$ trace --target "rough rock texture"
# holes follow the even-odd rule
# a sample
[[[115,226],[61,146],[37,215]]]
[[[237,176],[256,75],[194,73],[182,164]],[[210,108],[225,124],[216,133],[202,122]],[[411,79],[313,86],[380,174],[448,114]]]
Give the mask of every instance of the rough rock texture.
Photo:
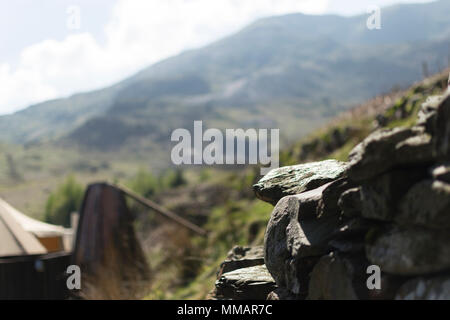
[[[318,262],[312,271],[309,292],[307,299],[314,300],[321,300],[325,299],[338,300],[349,300],[364,299],[368,297],[367,290],[364,279],[356,279],[363,276],[367,264],[363,261],[358,261],[354,259],[343,258],[331,252],[330,254],[322,257]]]
[[[431,162],[433,158],[433,146],[431,137],[419,127],[413,128],[397,128],[389,130],[380,130],[373,133],[353,149],[349,157],[350,163],[347,174],[352,181],[360,182],[372,178],[382,173],[401,165],[406,165],[425,164]]]
[[[347,178],[342,178],[337,180],[326,185],[322,192],[322,197],[319,201],[317,208],[317,213],[316,213],[318,217],[333,216],[339,211],[338,202],[342,194],[354,186]]]
[[[301,296],[293,294],[288,290],[284,288],[277,288],[277,289],[269,293],[267,297],[267,300],[297,300],[301,299]]]
[[[324,161],[277,169],[271,172],[254,186],[257,196],[265,201],[276,204],[267,227],[264,246],[265,264],[278,287],[267,296],[271,300],[290,299],[450,299],[450,95],[431,98],[423,104],[416,124],[411,127],[375,131],[351,151],[348,164],[332,161]]]
[[[363,203],[362,204],[361,188],[360,187],[356,188],[352,188],[345,191],[339,197],[337,202],[339,209],[342,213],[342,215],[348,218],[356,217],[361,215]]]
[[[350,178],[355,181],[361,181],[369,179],[388,170],[396,165],[395,157],[386,157],[387,154],[393,155],[396,145],[415,135],[411,129],[404,129],[396,128],[391,130],[380,130],[375,132],[368,137],[354,148],[349,155],[350,165],[347,173]]]
[[[256,266],[264,264],[264,248],[261,246],[253,247],[249,247],[235,246],[229,253],[226,260],[221,264],[220,269],[218,273],[218,277],[225,273],[227,273],[238,269]]]
[[[444,229],[450,229],[450,184],[441,181],[425,180],[414,185],[401,200],[398,213],[395,216],[395,221],[404,224],[412,224],[424,226],[431,228]]]
[[[449,275],[445,276],[437,277],[427,279],[425,278],[418,278],[411,280],[406,283],[399,289],[395,299],[400,300],[450,300],[450,276]]]
[[[431,173],[434,179],[448,183],[450,183],[450,164],[446,163],[448,164],[444,164],[436,165],[436,166],[432,168]]]
[[[330,240],[329,245],[340,252],[345,253],[359,253],[365,251],[364,243],[364,239],[367,233],[373,224],[368,220],[360,218],[355,218],[342,223],[340,228],[331,235],[332,240]]]
[[[415,170],[404,169],[402,170],[393,170],[387,173],[382,174],[368,181],[361,184],[360,191],[360,199],[355,199],[356,201],[355,206],[360,206],[361,214],[364,218],[387,221],[391,221],[396,213],[397,211],[398,201],[408,190],[416,182],[425,177],[426,171],[419,168]]]
[[[405,281],[401,278],[385,274],[381,274],[381,289],[369,290],[366,284],[367,280],[367,268],[370,264],[362,255],[351,255],[334,252],[321,258],[312,271],[309,287],[309,293],[307,297],[308,300],[345,300],[370,299],[374,300],[389,299],[393,299],[398,289]]]
[[[302,195],[285,197],[279,201],[274,210],[268,225],[265,237],[265,261],[267,266],[277,283],[287,288],[295,294],[300,294],[304,289],[305,284],[303,280],[307,277],[310,261],[328,252],[330,248],[328,243],[331,235],[338,227],[338,221],[337,217],[333,217],[321,219],[308,215],[304,218],[298,202]]]
[[[419,111],[417,124],[425,127],[427,133],[433,134],[436,127],[436,114],[437,108],[442,101],[443,97],[441,96],[432,96],[428,97],[425,103],[424,102],[420,111]]]
[[[216,282],[216,287],[215,298],[222,300],[266,300],[269,293],[276,289],[276,284],[264,265],[239,269],[223,274]]]
[[[449,298],[449,277],[434,275],[450,273],[450,164],[450,105],[448,97],[435,97],[426,102],[422,107],[416,127],[375,131],[351,152],[347,170],[337,178],[318,189],[312,191],[303,187],[309,183],[308,177],[291,175],[283,181],[283,174],[276,174],[276,184],[273,177],[264,178],[264,187],[256,191],[277,190],[279,195],[298,193],[279,200],[272,213],[265,237],[265,259],[267,268],[274,278],[279,288],[269,298],[288,299],[295,298],[320,299],[427,299]],[[370,268],[379,268],[379,287],[369,286]],[[308,169],[320,171],[320,163],[315,163]],[[281,168],[277,172],[293,171]],[[316,213],[311,209],[316,205]],[[323,162],[325,168],[329,162]]]
[[[275,169],[269,172],[266,176],[253,186],[253,188],[258,198],[275,205],[279,200],[285,196],[298,194],[310,190],[315,189],[329,182],[340,178],[344,173],[346,168],[346,164],[335,160],[329,160],[321,162],[311,163]]]
[[[392,274],[408,276],[411,275],[424,275],[445,270],[450,268],[450,232],[447,230],[434,230],[417,227],[402,227],[396,226],[372,232],[374,234],[369,234],[366,249],[367,258],[374,264],[379,266],[384,271]]]
[[[450,91],[442,101],[437,108],[436,114],[435,147],[435,155],[441,159],[449,160],[450,156]]]

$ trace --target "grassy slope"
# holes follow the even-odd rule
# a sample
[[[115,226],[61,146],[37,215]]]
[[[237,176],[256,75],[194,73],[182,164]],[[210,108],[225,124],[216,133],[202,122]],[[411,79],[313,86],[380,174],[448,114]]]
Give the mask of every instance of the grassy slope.
[[[156,172],[162,171],[162,167],[149,167],[149,158],[158,158],[152,152],[147,155],[135,153],[117,152],[104,153],[91,151],[87,152],[74,148],[69,149],[56,147],[46,144],[40,144],[28,146],[20,146],[0,143],[0,196],[20,210],[40,219],[43,215],[43,209],[49,193],[69,175],[75,174],[79,182],[86,185],[93,182],[103,181],[120,182],[125,181],[137,173],[141,167]]]

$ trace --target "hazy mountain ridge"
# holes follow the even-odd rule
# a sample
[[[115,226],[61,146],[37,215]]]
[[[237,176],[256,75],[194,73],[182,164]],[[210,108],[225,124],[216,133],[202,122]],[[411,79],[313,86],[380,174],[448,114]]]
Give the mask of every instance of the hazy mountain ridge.
[[[52,140],[69,147],[75,145],[90,149],[115,150],[128,146],[129,142],[148,141],[153,146],[167,147],[171,130],[181,127],[191,128],[193,120],[204,120],[209,127],[282,127],[284,135],[294,139],[300,137],[333,115],[381,92],[388,92],[394,85],[406,86],[422,77],[421,62],[427,62],[431,73],[448,64],[450,24],[446,14],[450,9],[450,1],[440,1],[429,4],[400,5],[382,9],[382,30],[370,30],[366,28],[367,14],[348,18],[333,15],[317,16],[297,14],[260,19],[240,32],[201,49],[189,51],[156,64],[110,88],[38,104],[16,114],[0,117],[0,127],[5,141],[19,143]]]

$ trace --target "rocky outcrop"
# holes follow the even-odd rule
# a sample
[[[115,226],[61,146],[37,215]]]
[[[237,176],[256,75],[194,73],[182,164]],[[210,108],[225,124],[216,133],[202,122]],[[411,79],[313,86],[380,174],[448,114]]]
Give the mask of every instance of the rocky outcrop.
[[[261,199],[275,205],[266,231],[264,248],[265,264],[278,288],[269,294],[270,299],[450,299],[450,164],[450,95],[433,98],[424,103],[416,124],[410,128],[378,129],[351,151],[348,164],[331,160],[275,169],[254,186],[255,193]]]

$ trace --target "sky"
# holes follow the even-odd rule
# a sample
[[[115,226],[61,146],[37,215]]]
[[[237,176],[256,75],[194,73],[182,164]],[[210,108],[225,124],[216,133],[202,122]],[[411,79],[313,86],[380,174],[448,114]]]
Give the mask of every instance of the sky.
[[[367,14],[367,8],[374,5],[381,7],[399,3],[428,2],[432,0],[93,0],[0,0],[0,114],[8,114],[39,102],[104,87],[116,83],[150,65],[188,49],[198,48],[237,31],[259,18],[268,16],[299,12],[310,14],[325,14],[330,13],[344,15]]]

